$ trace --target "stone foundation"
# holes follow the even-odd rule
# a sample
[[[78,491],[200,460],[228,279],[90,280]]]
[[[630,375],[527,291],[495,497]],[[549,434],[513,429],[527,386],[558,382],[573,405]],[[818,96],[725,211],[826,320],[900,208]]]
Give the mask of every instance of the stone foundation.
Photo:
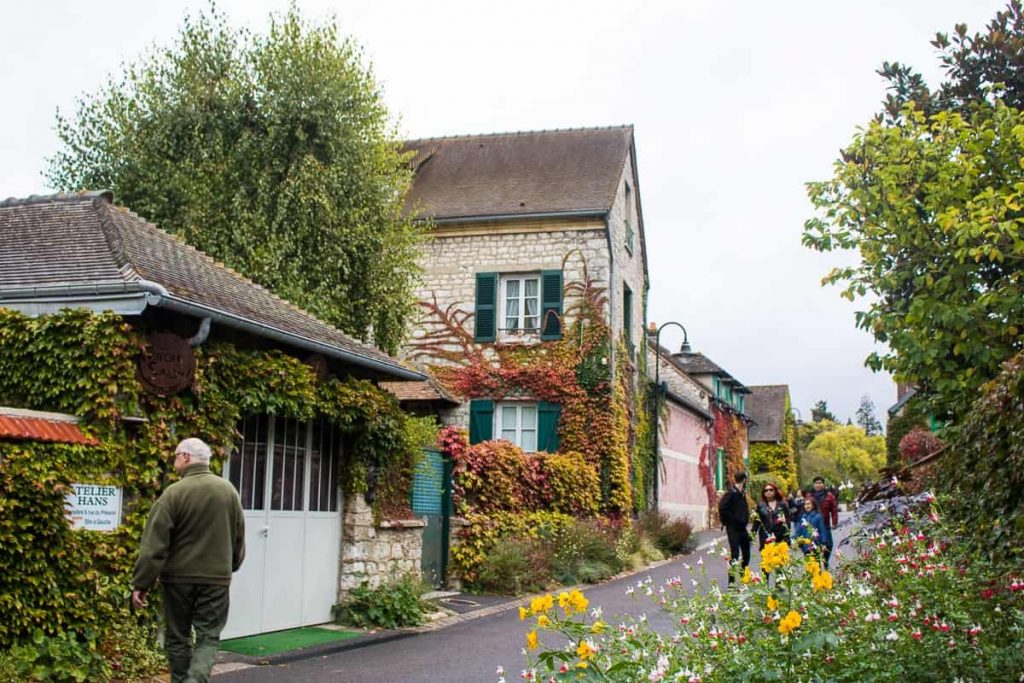
[[[426,523],[420,519],[403,520],[395,522],[383,522],[379,527],[374,524],[372,510],[361,494],[348,497],[345,501],[342,530],[342,548],[341,569],[339,575],[339,599],[343,599],[345,593],[366,581],[372,588],[408,574],[419,575],[421,570],[422,548],[422,531]]]

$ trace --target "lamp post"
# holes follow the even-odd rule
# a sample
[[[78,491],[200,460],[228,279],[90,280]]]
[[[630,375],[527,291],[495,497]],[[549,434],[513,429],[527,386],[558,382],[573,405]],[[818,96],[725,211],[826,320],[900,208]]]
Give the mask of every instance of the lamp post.
[[[653,321],[649,325],[649,334],[653,331],[655,343],[655,377],[654,424],[654,440],[655,462],[653,485],[653,499],[655,513],[658,509],[659,495],[659,470],[661,463],[659,444],[660,418],[660,398],[662,391],[662,385],[660,381],[660,335],[663,329],[668,326],[676,326],[683,331],[684,339],[680,348],[680,354],[691,354],[691,348],[688,342],[688,335],[684,326],[677,322],[670,321],[662,324],[659,328]]]

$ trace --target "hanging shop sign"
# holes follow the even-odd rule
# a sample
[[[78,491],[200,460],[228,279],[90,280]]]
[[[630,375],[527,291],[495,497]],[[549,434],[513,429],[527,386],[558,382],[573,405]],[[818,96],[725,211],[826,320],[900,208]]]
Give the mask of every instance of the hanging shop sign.
[[[118,487],[94,484],[77,484],[72,484],[73,492],[66,495],[66,515],[73,528],[100,531],[112,531],[118,528],[121,522],[122,490]]]
[[[188,340],[166,332],[158,332],[147,335],[146,347],[139,358],[138,371],[139,380],[147,391],[159,395],[173,395],[191,386],[195,375],[196,365],[194,353]]]

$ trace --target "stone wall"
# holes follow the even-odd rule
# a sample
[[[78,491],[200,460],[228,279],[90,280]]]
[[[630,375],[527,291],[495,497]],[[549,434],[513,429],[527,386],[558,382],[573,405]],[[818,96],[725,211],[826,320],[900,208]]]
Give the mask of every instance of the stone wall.
[[[419,575],[421,569],[423,520],[417,519],[383,523],[380,527],[374,524],[372,509],[365,501],[361,493],[346,498],[343,513],[341,567],[339,574],[339,602],[343,599],[344,594],[366,581],[374,587],[407,574]]]

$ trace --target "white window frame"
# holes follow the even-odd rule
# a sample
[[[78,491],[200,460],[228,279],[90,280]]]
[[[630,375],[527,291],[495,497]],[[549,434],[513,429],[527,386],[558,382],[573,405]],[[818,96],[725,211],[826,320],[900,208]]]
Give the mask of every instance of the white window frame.
[[[527,452],[536,452],[539,444],[539,403],[526,401],[500,402],[495,405],[493,433],[496,438],[510,441]],[[523,432],[531,431],[531,427],[524,427],[523,420],[523,408],[532,408],[534,417],[532,430],[534,447],[530,449],[525,448],[523,444]],[[503,416],[506,408],[515,410],[516,417],[513,438],[508,438],[505,434]]]
[[[498,280],[498,333],[500,337],[509,338],[528,336],[535,336],[539,338],[543,316],[542,304],[541,275],[540,271],[529,272],[500,274]],[[507,328],[507,284],[511,281],[519,281],[518,310],[516,328]],[[531,317],[535,319],[535,328],[526,330],[526,281],[536,281],[536,315]]]

